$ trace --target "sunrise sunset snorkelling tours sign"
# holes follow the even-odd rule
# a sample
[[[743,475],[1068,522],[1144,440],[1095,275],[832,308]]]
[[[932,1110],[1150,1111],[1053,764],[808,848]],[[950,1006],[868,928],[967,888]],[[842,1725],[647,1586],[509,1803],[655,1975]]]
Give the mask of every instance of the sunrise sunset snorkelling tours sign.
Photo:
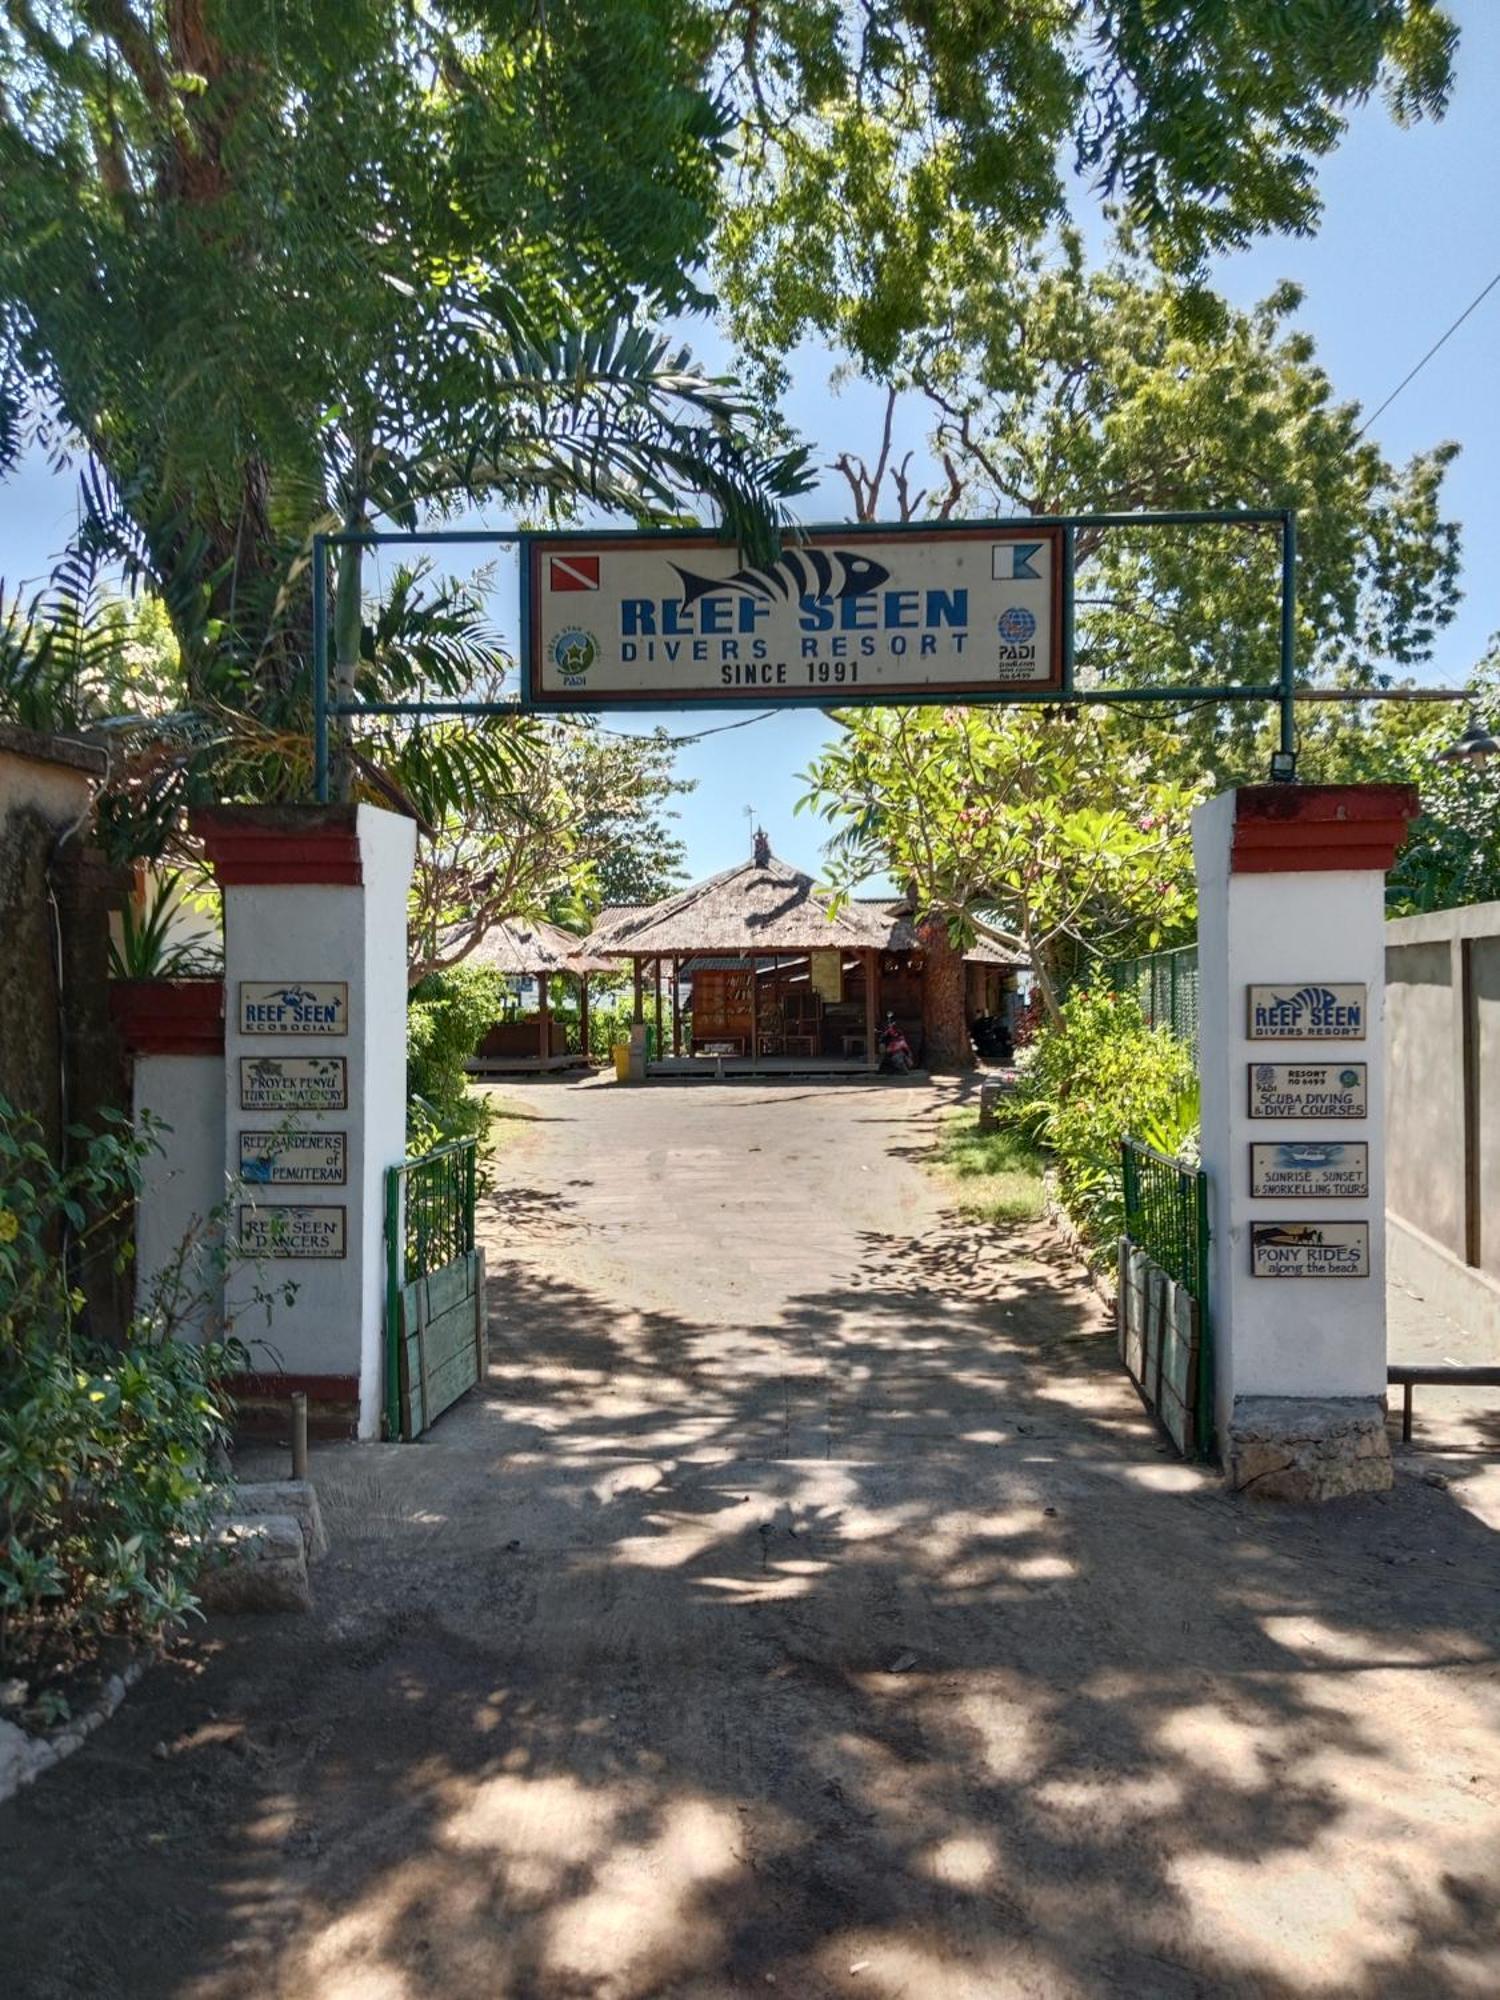
[[[573,710],[626,705],[729,703],[974,700],[1062,688],[1062,528],[1032,524],[912,530],[824,528],[787,541],[775,561],[747,566],[735,549],[703,533],[575,534],[527,536],[523,544],[523,705]]]

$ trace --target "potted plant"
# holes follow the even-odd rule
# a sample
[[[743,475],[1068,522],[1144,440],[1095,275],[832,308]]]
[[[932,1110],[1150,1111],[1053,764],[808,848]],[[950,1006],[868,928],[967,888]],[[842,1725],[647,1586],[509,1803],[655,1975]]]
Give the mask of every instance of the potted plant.
[[[210,1053],[222,1050],[224,1002],[221,957],[203,935],[180,936],[179,922],[189,891],[183,870],[157,878],[138,907],[134,899],[122,909],[118,936],[110,940],[110,1011],[127,1046],[135,1053]]]

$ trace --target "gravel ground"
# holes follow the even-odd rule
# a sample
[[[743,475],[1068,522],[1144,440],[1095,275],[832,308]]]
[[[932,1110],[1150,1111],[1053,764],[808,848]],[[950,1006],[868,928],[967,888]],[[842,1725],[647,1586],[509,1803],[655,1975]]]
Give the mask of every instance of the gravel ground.
[[[1492,1531],[1464,1496],[1493,1466],[1486,1454],[1406,1457],[1393,1495],[1310,1512],[1253,1505],[1170,1456],[1117,1370],[1103,1309],[1044,1231],[959,1225],[917,1165],[945,1093],[920,1082],[854,1086],[508,1087],[507,1141],[488,1219],[491,1378],[419,1447],[325,1448],[314,1461],[332,1540],[311,1618],[216,1620],[138,1688],[114,1723],[52,1777],[0,1812],[0,1990],[17,2000],[747,2000],[750,1995],[921,2000],[1229,1995],[1268,2000],[1494,1995],[1500,1988],[1500,1577]]]

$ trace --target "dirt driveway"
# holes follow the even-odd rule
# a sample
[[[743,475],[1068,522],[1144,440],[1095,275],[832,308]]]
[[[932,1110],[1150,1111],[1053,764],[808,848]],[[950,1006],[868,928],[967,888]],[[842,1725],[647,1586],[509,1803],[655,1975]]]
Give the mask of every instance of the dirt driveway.
[[[489,1384],[419,1446],[324,1450],[316,1461],[334,1540],[312,1619],[222,1621],[147,1682],[82,1754],[0,1815],[0,1989],[16,2000],[743,2000],[775,1991],[791,2000],[1072,2000],[1072,1996],[1493,1996],[1500,1987],[1500,1572],[1493,1533],[1415,1458],[1390,1498],[1308,1513],[1237,1502],[1165,1452],[1114,1368],[1102,1310],[1041,1234],[956,1225],[917,1166],[938,1102],[926,1085],[522,1090],[489,1227],[494,1364]]]

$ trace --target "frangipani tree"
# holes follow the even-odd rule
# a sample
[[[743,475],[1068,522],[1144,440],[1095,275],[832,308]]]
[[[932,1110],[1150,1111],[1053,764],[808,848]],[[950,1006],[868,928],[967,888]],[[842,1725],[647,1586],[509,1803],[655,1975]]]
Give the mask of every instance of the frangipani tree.
[[[1155,946],[1191,925],[1195,904],[1187,821],[1202,790],[1156,777],[1139,722],[1085,711],[970,706],[935,709],[841,711],[840,734],[805,773],[809,791],[803,803],[833,826],[827,857],[832,880],[843,893],[882,871],[909,890],[918,917],[945,926],[954,943],[982,932],[1026,955],[1051,1018],[1057,1019],[1056,974],[1083,952],[1117,955]],[[968,1059],[959,955],[941,951],[929,958],[934,1013],[927,1026],[934,1059],[948,1064]]]

